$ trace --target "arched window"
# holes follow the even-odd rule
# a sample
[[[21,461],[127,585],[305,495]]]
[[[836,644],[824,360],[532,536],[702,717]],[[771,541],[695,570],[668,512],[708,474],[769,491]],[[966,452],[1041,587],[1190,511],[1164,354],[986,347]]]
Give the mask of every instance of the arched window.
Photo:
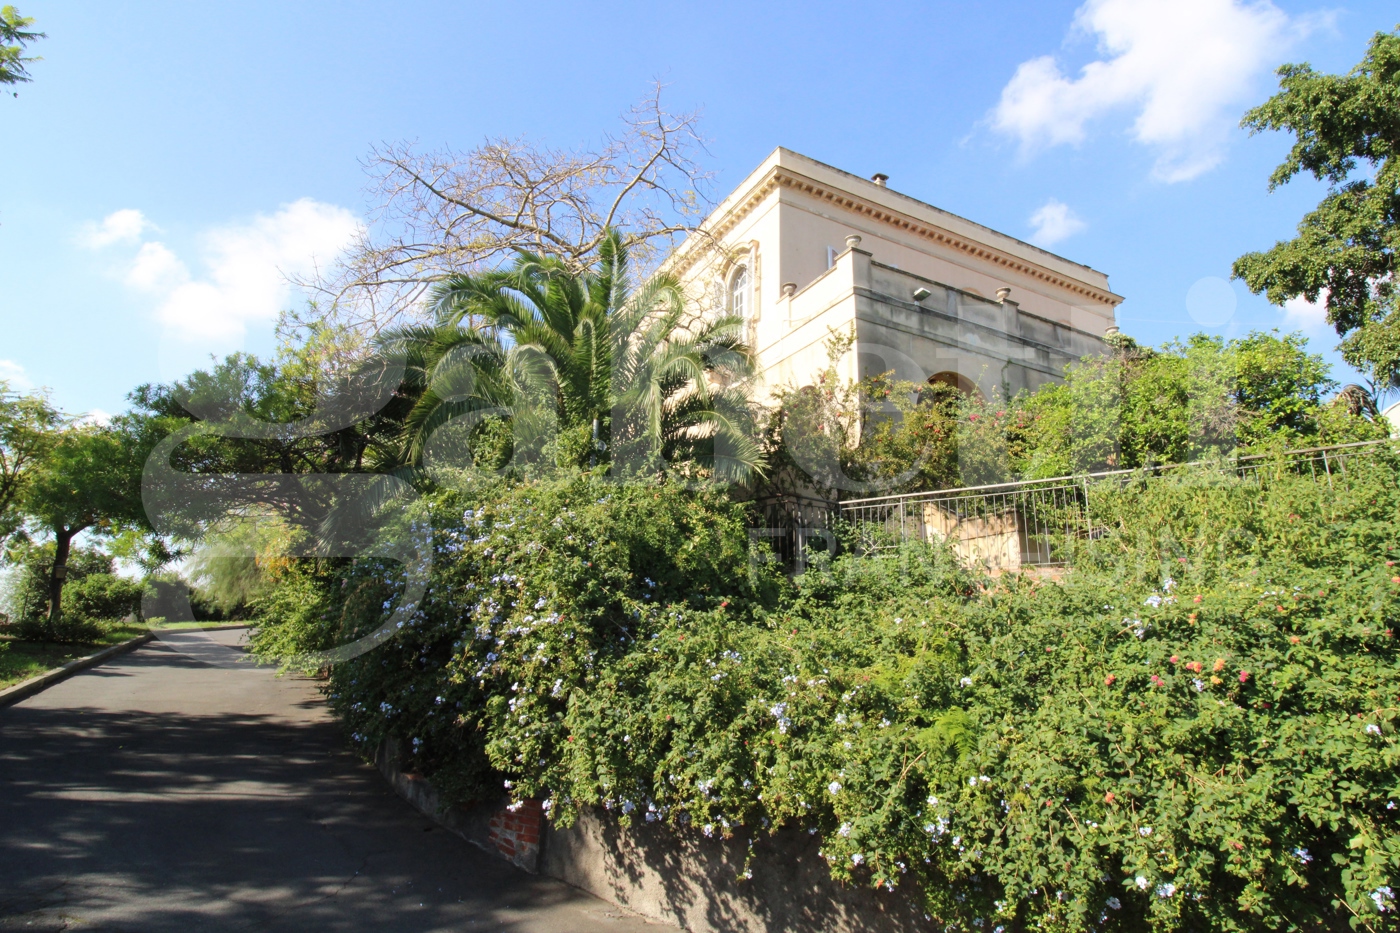
[[[728,304],[728,312],[733,315],[747,318],[750,310],[749,277],[747,266],[742,265],[733,271],[729,281]]]
[[[932,376],[927,380],[930,385],[940,384],[947,386],[964,395],[975,397],[981,397],[981,392],[972,380],[961,374],[950,371],[943,371]]]

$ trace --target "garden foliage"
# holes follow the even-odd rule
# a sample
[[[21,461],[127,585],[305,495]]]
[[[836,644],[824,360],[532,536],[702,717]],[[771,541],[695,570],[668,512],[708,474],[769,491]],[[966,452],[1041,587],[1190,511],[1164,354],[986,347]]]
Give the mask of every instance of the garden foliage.
[[[1321,357],[1308,352],[1301,334],[1255,333],[1228,341],[1202,334],[1149,349],[1125,337],[1114,338],[1109,355],[1084,359],[1067,370],[1065,380],[1013,396],[966,397],[945,386],[896,381],[890,373],[871,374],[855,384],[840,379],[838,363],[852,346],[850,337],[836,334],[827,342],[830,363],[811,386],[786,391],[767,425],[770,470],[765,492],[815,491],[845,498],[1043,478],[1384,438],[1388,426],[1326,399],[1338,389]]]
[[[1396,732],[1400,659],[1392,633],[1400,619],[1400,465],[1384,454],[1353,462],[1347,482],[1330,487],[1279,466],[1248,480],[1205,470],[1096,490],[1093,508],[1111,533],[1086,544],[1063,580],[976,576],[942,550],[915,544],[884,556],[845,555],[816,565],[791,584],[753,549],[742,509],[718,493],[653,483],[618,485],[587,476],[446,491],[405,521],[435,529],[434,584],[411,622],[380,648],[331,670],[328,694],[365,755],[387,734],[401,737],[418,769],[455,800],[542,797],[550,818],[568,824],[582,807],[602,807],[622,821],[662,822],[681,832],[751,840],[779,829],[813,833],[838,880],[915,891],[944,929],[1390,929],[1400,857]],[[254,642],[268,656],[321,648],[370,632],[399,592],[395,567],[368,562],[288,571],[282,614],[271,614]]]
[[[94,641],[102,635],[104,627],[140,611],[142,583],[117,575],[112,557],[94,548],[74,548],[68,560],[64,610],[60,619],[51,619],[48,610],[48,585],[54,554],[53,543],[40,545],[28,544],[17,547],[18,569],[9,601],[16,634],[29,640],[67,643],[84,643]]]

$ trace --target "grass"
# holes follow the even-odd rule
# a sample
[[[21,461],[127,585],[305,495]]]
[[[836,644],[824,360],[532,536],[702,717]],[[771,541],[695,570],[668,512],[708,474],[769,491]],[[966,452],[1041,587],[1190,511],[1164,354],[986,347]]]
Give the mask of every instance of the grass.
[[[22,640],[14,636],[0,635],[0,690],[10,687],[74,660],[142,634],[151,629],[144,623],[113,625],[95,642],[83,644],[65,644]],[[162,623],[153,627],[160,630],[188,630],[214,628],[240,623],[218,622],[185,622],[170,624]]]
[[[114,626],[95,642],[88,644],[64,644],[25,641],[11,636],[0,636],[0,689],[10,687],[68,662],[129,639],[147,631],[144,625]]]

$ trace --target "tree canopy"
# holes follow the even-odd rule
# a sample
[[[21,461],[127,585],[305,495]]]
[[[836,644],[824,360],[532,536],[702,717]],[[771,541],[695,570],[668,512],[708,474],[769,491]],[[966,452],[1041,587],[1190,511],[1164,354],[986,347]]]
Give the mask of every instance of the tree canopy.
[[[1384,386],[1400,386],[1400,313],[1395,282],[1400,229],[1400,37],[1400,31],[1375,35],[1362,62],[1346,75],[1320,74],[1306,64],[1289,64],[1279,69],[1281,91],[1245,115],[1243,125],[1255,133],[1270,130],[1290,131],[1297,138],[1287,157],[1270,176],[1271,190],[1306,172],[1332,186],[1324,200],[1298,224],[1298,235],[1263,252],[1251,252],[1235,260],[1234,275],[1278,305],[1294,299],[1325,303],[1327,318],[1342,338],[1342,357]]]
[[[0,84],[11,85],[32,81],[27,69],[29,63],[39,61],[38,57],[25,55],[26,45],[40,38],[45,38],[45,34],[28,30],[34,21],[32,17],[23,17],[13,5],[0,6]]]
[[[11,392],[4,382],[0,380],[0,542],[4,540],[18,528],[22,517],[20,508],[25,487],[52,447],[63,419],[43,395]]]

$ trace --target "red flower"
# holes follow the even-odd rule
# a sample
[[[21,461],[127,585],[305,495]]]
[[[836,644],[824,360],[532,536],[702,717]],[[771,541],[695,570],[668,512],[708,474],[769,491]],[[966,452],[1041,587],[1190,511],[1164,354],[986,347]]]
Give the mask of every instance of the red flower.
[[[1180,657],[1173,655],[1169,658],[1169,662],[1174,665],[1178,663]]]
[[[1104,682],[1106,686],[1111,686],[1115,682],[1116,678],[1114,674],[1110,674],[1106,677]]]

